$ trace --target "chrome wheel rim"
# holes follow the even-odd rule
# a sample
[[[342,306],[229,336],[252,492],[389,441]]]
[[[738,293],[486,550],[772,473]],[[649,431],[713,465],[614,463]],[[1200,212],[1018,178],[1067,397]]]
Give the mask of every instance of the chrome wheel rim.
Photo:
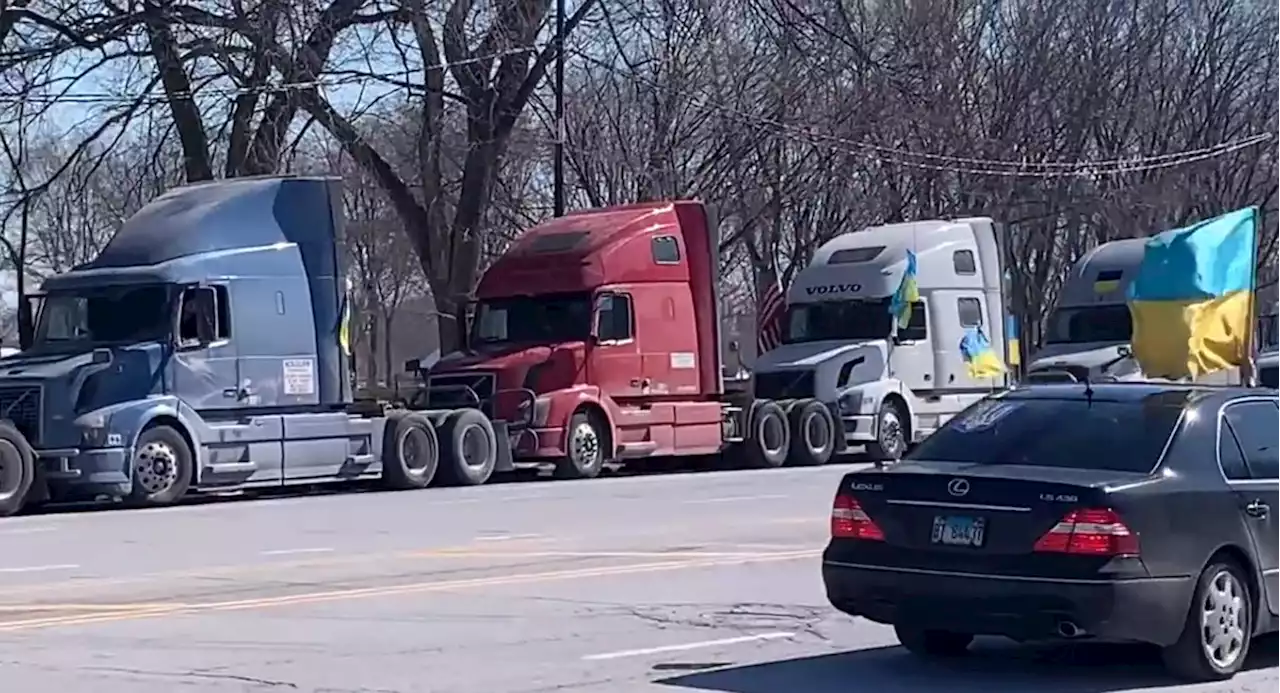
[[[595,464],[601,450],[599,436],[589,423],[584,422],[579,424],[574,428],[571,438],[570,453],[577,464],[583,467],[589,467]]]
[[[428,435],[420,429],[412,428],[401,439],[400,453],[407,469],[413,472],[422,472],[428,467],[431,461],[431,445]]]
[[[886,410],[883,415],[881,421],[881,445],[886,452],[894,457],[900,455],[905,446],[905,436],[901,421],[894,410]]]
[[[1245,592],[1243,587],[1230,571],[1220,570],[1208,583],[1201,603],[1200,618],[1202,648],[1207,658],[1218,668],[1227,669],[1234,665],[1242,656],[1246,637],[1245,628],[1247,621]]]
[[[136,480],[149,495],[159,494],[170,489],[178,482],[178,457],[175,449],[167,443],[159,440],[146,443],[135,453],[134,466]]]
[[[820,415],[814,414],[806,418],[804,429],[805,441],[811,450],[823,450],[830,442],[832,435],[830,428],[826,419]]]
[[[470,467],[483,467],[488,459],[490,449],[488,437],[483,429],[477,425],[471,425],[463,430],[461,437],[461,443],[460,447],[464,463]]]
[[[782,450],[786,432],[786,428],[783,418],[776,416],[769,416],[764,419],[761,428],[761,444],[763,449],[769,453],[776,453]]]

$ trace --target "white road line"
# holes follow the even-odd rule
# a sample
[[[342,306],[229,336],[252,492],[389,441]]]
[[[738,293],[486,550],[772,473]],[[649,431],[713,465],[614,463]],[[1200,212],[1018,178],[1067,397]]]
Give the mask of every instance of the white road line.
[[[54,565],[33,566],[19,567],[0,568],[0,573],[6,574],[27,573],[77,569],[81,566],[74,564],[58,564]]]
[[[18,535],[24,535],[49,532],[56,531],[59,527],[47,526],[41,527],[19,528],[0,530],[0,537]]]
[[[312,554],[333,552],[334,548],[324,547],[316,547],[312,548],[298,548],[261,551],[261,555],[268,555],[272,556],[281,555]]]
[[[584,656],[583,661],[601,661],[699,649],[773,640],[794,638],[796,634],[792,632],[769,632],[759,634],[673,645],[610,652]]]
[[[782,499],[790,497],[783,494],[768,494],[766,495],[734,496],[696,499],[685,501],[688,504],[698,504],[751,501],[759,500]]]
[[[513,534],[509,535],[493,535],[476,537],[473,541],[480,542],[493,542],[517,540],[540,538],[543,535],[535,534]]]

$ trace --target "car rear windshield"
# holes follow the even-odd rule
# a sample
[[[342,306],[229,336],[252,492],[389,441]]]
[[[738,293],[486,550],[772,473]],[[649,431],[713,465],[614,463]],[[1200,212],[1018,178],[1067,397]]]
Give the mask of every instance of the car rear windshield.
[[[1146,473],[1153,470],[1179,418],[1183,400],[1154,395],[1130,401],[1088,401],[1082,398],[1058,399],[1032,398],[994,398],[980,401],[959,414],[912,451],[908,458],[980,464],[1007,464]]]

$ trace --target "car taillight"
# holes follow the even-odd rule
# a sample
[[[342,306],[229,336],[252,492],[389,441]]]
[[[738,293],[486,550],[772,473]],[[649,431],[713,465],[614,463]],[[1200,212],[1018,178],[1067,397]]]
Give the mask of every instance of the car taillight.
[[[874,541],[884,541],[884,535],[882,531],[860,506],[857,500],[850,496],[842,495],[837,495],[834,502],[831,515],[831,536],[835,538],[852,539]]]
[[[1073,509],[1035,543],[1034,551],[1096,556],[1139,555],[1138,535],[1131,531],[1114,510],[1106,508]]]

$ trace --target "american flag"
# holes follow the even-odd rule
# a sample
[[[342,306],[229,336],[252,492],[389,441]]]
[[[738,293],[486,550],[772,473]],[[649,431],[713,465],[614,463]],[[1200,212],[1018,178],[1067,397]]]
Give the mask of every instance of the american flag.
[[[776,270],[771,267],[757,272],[757,354],[762,354],[778,347],[782,341],[785,306],[783,293]]]

